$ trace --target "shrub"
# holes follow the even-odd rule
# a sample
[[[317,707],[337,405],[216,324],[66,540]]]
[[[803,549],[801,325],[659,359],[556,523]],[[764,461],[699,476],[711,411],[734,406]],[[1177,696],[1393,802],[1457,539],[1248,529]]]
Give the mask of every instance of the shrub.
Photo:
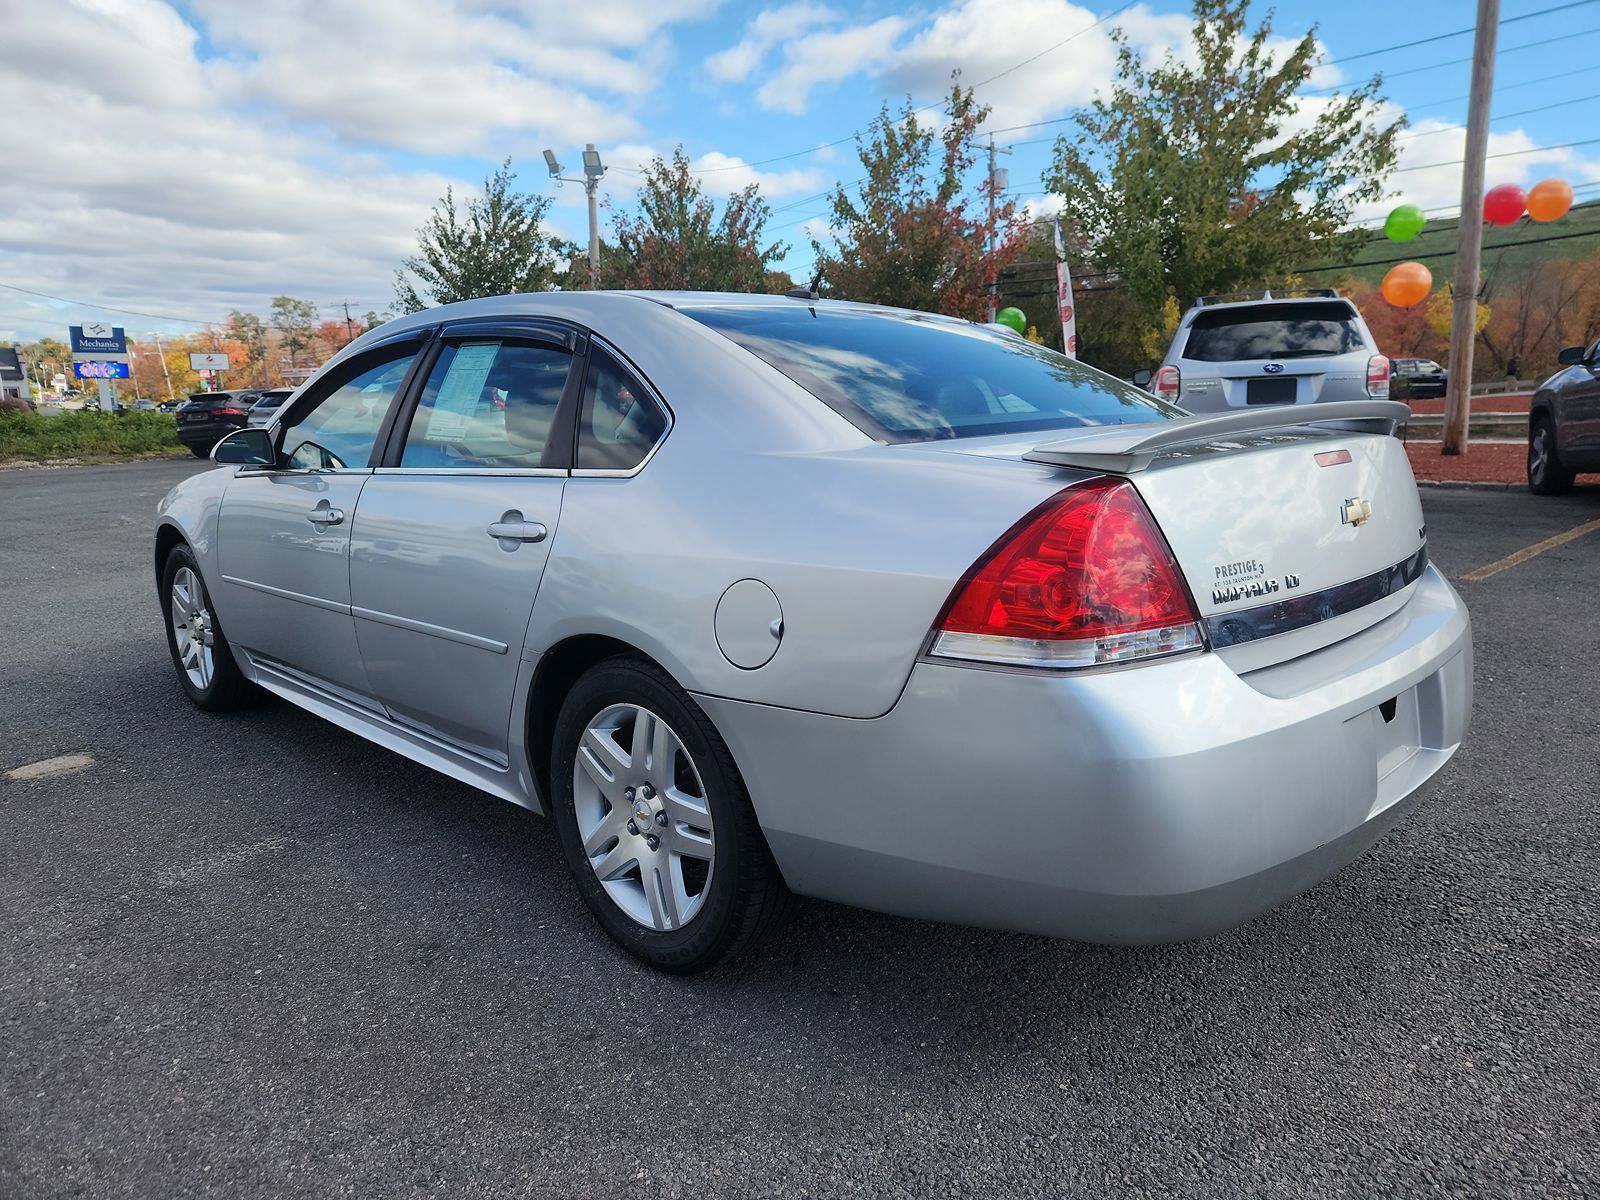
[[[0,409],[0,461],[17,458],[36,461],[49,461],[70,458],[96,460],[126,459],[169,453],[184,449],[178,439],[176,419],[170,414],[153,412],[124,412],[116,415],[94,411],[65,412],[54,416]]]

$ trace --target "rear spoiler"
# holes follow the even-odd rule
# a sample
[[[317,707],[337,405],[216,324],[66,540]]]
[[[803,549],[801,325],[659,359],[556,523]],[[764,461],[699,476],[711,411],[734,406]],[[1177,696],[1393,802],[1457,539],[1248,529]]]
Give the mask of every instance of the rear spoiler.
[[[1410,417],[1409,406],[1395,401],[1359,400],[1300,405],[1274,405],[1219,414],[1188,416],[1167,421],[1086,429],[1076,436],[1041,444],[1022,456],[1024,461],[1127,475],[1145,469],[1158,454],[1171,449],[1273,429],[1312,426],[1389,435]]]

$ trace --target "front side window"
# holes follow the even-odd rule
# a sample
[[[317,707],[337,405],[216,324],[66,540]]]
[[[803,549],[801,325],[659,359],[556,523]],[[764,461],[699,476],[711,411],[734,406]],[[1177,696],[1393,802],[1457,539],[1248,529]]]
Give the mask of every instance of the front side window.
[[[642,462],[666,430],[666,417],[634,376],[606,351],[596,344],[591,350],[579,417],[579,430],[576,466],[581,469],[631,470]]]
[[[563,348],[541,344],[484,339],[446,343],[433,367],[410,424],[401,461],[403,467],[425,469],[473,468],[538,469],[543,462],[571,366],[571,354]]]
[[[1185,359],[1201,362],[1328,357],[1359,351],[1365,347],[1353,308],[1345,301],[1256,305],[1247,308],[1227,309],[1198,313],[1192,322],[1183,355]]]
[[[1183,415],[1181,411],[1081,363],[1025,339],[943,319],[797,304],[680,310],[726,336],[784,374],[868,434],[885,442],[906,442],[1089,426],[1146,423]]]
[[[323,470],[366,467],[387,412],[401,386],[417,351],[414,345],[396,347],[321,398],[293,424],[285,429],[282,444],[282,456],[294,469]]]

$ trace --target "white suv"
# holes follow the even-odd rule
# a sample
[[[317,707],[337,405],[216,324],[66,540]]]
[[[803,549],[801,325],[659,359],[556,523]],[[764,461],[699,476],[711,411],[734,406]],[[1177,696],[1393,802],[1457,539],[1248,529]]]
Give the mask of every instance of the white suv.
[[[1193,412],[1217,412],[1257,405],[1297,404],[1390,397],[1390,360],[1379,352],[1372,335],[1354,304],[1332,289],[1305,289],[1275,294],[1267,292],[1201,297],[1183,318],[1168,351],[1149,388],[1155,395]]]

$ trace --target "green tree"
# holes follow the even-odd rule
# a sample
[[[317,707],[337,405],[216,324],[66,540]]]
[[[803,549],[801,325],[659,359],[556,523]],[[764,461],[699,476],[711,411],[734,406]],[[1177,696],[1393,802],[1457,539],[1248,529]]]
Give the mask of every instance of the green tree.
[[[830,205],[831,245],[812,240],[819,268],[829,295],[979,319],[986,317],[990,288],[1002,268],[1015,259],[1027,235],[1013,203],[996,194],[988,175],[973,189],[967,180],[980,154],[977,130],[990,111],[975,101],[972,90],[961,88],[957,74],[945,102],[946,124],[941,128],[920,120],[908,97],[897,115],[885,103],[865,135],[857,135],[856,148],[865,176],[853,195],[842,184],[835,189]]]
[[[1383,123],[1379,78],[1329,98],[1306,98],[1300,94],[1317,54],[1314,27],[1284,54],[1270,45],[1270,20],[1247,30],[1248,0],[1194,0],[1192,52],[1147,65],[1119,27],[1112,34],[1119,51],[1116,83],[1076,116],[1077,132],[1058,139],[1045,185],[1061,195],[1083,257],[1072,264],[1076,275],[1100,274],[1119,295],[1090,297],[1080,309],[1080,332],[1101,367],[1123,372],[1141,364],[1139,345],[1162,326],[1162,308],[1169,295],[1185,308],[1199,295],[1281,283],[1297,266],[1348,253],[1368,234],[1351,226],[1352,211],[1383,196],[1403,121]]]
[[[690,168],[690,161],[680,144],[668,160],[657,155],[644,169],[635,209],[613,216],[617,253],[601,255],[601,281],[607,286],[749,292],[765,290],[772,266],[789,248],[780,242],[765,242],[765,227],[772,213],[754,182],[728,196],[719,207]],[[581,262],[580,280],[587,277],[586,255]]]
[[[483,193],[459,207],[452,190],[448,189],[418,232],[418,255],[406,258],[396,276],[396,302],[402,312],[414,312],[430,305],[512,293],[550,290],[555,284],[554,270],[563,245],[544,230],[543,221],[551,200],[546,197],[513,190],[515,177],[509,157],[484,183]]]
[[[271,326],[278,331],[282,345],[289,353],[291,367],[297,365],[297,355],[311,344],[315,335],[318,312],[316,306],[311,302],[286,296],[277,296],[271,302]]]

